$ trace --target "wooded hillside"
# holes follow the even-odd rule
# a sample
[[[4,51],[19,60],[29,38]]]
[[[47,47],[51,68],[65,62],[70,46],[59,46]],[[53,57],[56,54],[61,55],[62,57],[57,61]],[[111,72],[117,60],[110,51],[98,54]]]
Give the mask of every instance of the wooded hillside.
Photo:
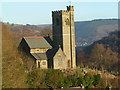
[[[93,43],[93,44],[85,48],[79,52],[78,57],[78,62],[79,64],[82,63],[91,67],[95,67],[101,69],[102,69],[102,68],[106,70],[116,72],[120,72],[117,70],[119,70],[118,68],[120,64],[119,65],[120,61],[120,56],[119,58],[120,51],[119,53],[120,45],[119,47],[120,43],[120,39],[119,34],[120,36],[120,31],[115,31],[113,32],[112,32],[108,35],[110,36],[105,37],[102,39]]]
[[[25,88],[27,87],[26,83],[27,77],[27,71],[29,71],[27,67],[27,63],[23,63],[23,61],[27,60],[30,58],[26,58],[26,56],[22,54],[19,53],[17,48],[18,46],[17,39],[16,41],[15,34],[12,32],[11,32],[9,28],[3,23],[2,24],[2,82],[3,80],[2,85],[2,87],[5,88]]]

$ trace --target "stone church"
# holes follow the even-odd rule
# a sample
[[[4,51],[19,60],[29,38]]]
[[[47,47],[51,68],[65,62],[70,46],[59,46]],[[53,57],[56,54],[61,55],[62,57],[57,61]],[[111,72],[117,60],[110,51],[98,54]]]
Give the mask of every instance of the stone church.
[[[50,39],[48,35],[48,37],[37,36],[33,36],[23,37],[23,38],[20,43],[19,48],[21,50],[27,53],[27,55],[31,56],[35,62],[36,63],[36,67],[39,68],[45,69],[50,68],[57,69],[61,69],[76,68],[76,55],[75,42],[75,38],[74,21],[74,7],[72,6],[67,6],[67,10],[52,11],[52,24],[53,40]]]

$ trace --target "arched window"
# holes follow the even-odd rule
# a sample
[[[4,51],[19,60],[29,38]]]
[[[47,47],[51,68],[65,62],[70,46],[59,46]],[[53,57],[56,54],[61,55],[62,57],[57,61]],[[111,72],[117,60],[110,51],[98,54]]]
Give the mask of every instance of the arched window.
[[[65,22],[66,22],[66,25],[70,25],[70,22],[68,18],[67,18]]]

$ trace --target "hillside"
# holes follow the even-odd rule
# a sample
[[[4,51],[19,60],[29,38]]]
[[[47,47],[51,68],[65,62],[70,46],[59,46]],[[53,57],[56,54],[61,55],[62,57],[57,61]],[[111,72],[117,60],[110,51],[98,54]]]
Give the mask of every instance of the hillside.
[[[7,23],[7,24],[12,31],[17,30],[26,29],[39,30],[46,29],[47,27],[47,25],[43,26],[45,25],[32,25],[28,24],[24,25],[15,24],[11,24]]]
[[[93,43],[94,41],[99,40],[103,37],[107,36],[109,32],[114,31],[118,29],[118,20],[116,19],[99,19],[97,20],[87,21],[79,22],[75,22],[76,37],[76,40],[78,44],[82,42],[80,41],[87,42],[89,44]]]
[[[119,34],[120,36],[120,31],[116,31],[112,32],[108,35],[110,36],[105,37],[98,41],[94,42],[94,45],[96,43],[100,43],[105,44],[103,45],[107,48],[111,48],[112,51],[117,52],[120,54],[120,49],[119,51],[120,47],[119,49],[120,45],[120,38]]]
[[[100,40],[96,41],[92,44],[79,51],[77,57],[78,57],[77,61],[78,59],[78,63],[81,67],[82,63],[84,65],[86,65],[93,68],[94,67],[99,68],[97,69],[102,69],[102,68],[110,72],[115,72],[120,74],[119,71],[118,67],[120,67],[120,41],[120,31],[114,31],[110,33],[109,34],[109,35],[105,37]]]
[[[89,53],[94,46],[95,44],[103,44],[106,48],[110,48],[112,51],[117,52],[120,54],[120,50],[119,50],[120,48],[119,48],[120,46],[119,45],[120,45],[120,36],[119,35],[120,35],[120,31],[114,31],[109,33],[109,35],[105,37],[102,38],[101,40],[96,41],[94,43],[89,46],[85,48],[85,51]],[[89,52],[88,51],[89,51]]]
[[[30,63],[30,60],[26,55],[19,53],[17,47],[18,49],[18,44],[20,44],[16,41],[19,41],[15,38],[16,36],[16,34],[10,31],[10,30],[4,23],[0,23],[2,26],[2,88],[27,88],[28,86],[26,84],[27,76],[27,72],[29,72],[28,65],[29,65],[31,64],[26,61],[29,61]]]
[[[77,46],[86,45],[88,45],[94,42],[94,41],[99,40],[103,37],[107,36],[109,32],[114,31],[118,29],[118,20],[116,19],[96,19],[98,20],[86,21],[75,22],[75,28],[76,38],[76,42]],[[52,25],[51,24],[37,25],[28,25],[30,24],[23,25],[9,24],[9,26],[13,32],[18,32],[16,31],[20,32],[20,30],[32,30],[27,32],[29,32],[28,35],[31,31],[31,33],[34,32],[35,32],[36,29],[38,33],[34,33],[32,34],[35,35],[39,35],[37,34],[42,30],[49,30],[47,29],[51,30],[52,29]]]

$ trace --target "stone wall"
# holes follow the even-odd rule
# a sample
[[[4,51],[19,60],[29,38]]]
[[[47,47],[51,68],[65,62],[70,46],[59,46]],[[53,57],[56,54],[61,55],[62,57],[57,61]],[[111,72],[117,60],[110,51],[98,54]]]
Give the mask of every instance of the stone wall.
[[[66,57],[61,48],[59,48],[53,59],[54,60],[53,63],[53,68],[56,69],[67,69],[67,61]]]
[[[46,69],[48,68],[47,60],[36,60],[36,62],[37,68]]]

